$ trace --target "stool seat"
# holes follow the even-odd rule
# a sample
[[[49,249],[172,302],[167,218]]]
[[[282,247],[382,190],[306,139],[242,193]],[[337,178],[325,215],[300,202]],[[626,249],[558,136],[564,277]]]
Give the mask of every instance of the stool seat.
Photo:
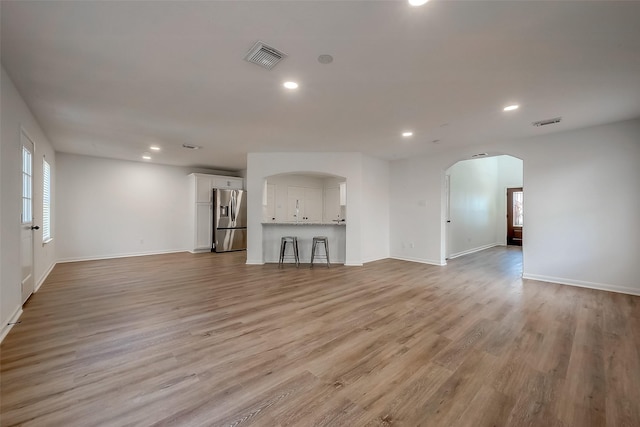
[[[312,242],[311,259],[311,263],[310,268],[313,268],[314,260],[317,257],[326,259],[327,267],[330,268],[329,252],[328,243],[328,238],[325,236],[314,236]],[[324,255],[320,254],[321,255],[316,255],[316,249],[319,244],[324,244]]]
[[[279,268],[282,268],[285,258],[289,258],[290,260],[292,256],[295,261],[296,267],[299,267],[299,259],[298,242],[296,236],[285,236],[281,238],[281,242],[279,262]],[[292,255],[286,255],[286,248],[288,243],[292,245],[293,253]]]

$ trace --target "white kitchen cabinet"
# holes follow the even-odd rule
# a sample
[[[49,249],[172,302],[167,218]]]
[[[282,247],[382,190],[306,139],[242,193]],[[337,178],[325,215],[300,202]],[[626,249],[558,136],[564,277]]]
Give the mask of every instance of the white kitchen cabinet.
[[[289,186],[287,190],[287,221],[306,222],[321,222],[322,218],[323,200],[321,188],[312,188]]]
[[[197,174],[192,174],[195,178],[196,196],[196,203],[212,203],[212,198],[213,180],[213,176],[209,175]]]
[[[305,188],[305,208],[304,217],[305,221],[310,222],[322,222],[323,208],[323,190],[320,188]]]
[[[213,212],[213,188],[222,188],[243,189],[243,179],[239,177],[229,177],[214,175],[194,173],[188,176],[189,182],[189,190],[190,222],[189,226],[190,240],[190,249],[192,252],[205,251],[210,251],[212,246]]]
[[[336,220],[341,220],[340,193],[340,187],[331,187],[325,189],[324,212],[324,222],[330,222]]]
[[[243,178],[234,177],[214,176],[213,179],[213,188],[226,189],[243,189]]]
[[[196,225],[195,230],[195,239],[194,250],[210,250],[212,246],[212,220],[213,222],[212,213],[212,204],[198,203],[196,206],[196,216],[195,221]]]

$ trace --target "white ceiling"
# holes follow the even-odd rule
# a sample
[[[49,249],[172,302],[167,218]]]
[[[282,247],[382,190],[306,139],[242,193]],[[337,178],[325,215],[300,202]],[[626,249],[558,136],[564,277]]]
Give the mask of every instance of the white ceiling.
[[[149,144],[157,144],[164,150],[153,154],[153,162],[234,170],[245,168],[247,152],[278,151],[356,151],[387,159],[440,152],[455,147],[478,145],[622,120],[640,116],[640,1],[466,1],[432,0],[423,7],[411,7],[404,0],[390,1],[217,1],[131,2],[1,1],[1,57],[3,65],[57,151],[140,161]],[[270,72],[243,60],[244,54],[259,39],[290,55]],[[562,123],[535,129],[530,122],[562,115]],[[301,88],[293,92],[281,88],[284,80],[297,80]],[[335,61],[327,66],[316,61],[319,54],[331,54]],[[507,114],[501,108],[510,103],[520,103],[521,109]],[[203,146],[201,150],[191,152],[180,147],[185,143]],[[414,136],[408,140],[399,136],[403,130],[413,130]]]

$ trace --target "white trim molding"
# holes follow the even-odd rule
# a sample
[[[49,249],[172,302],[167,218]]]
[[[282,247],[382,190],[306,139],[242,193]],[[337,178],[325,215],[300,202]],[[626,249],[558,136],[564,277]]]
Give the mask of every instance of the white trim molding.
[[[477,252],[498,246],[503,246],[499,243],[493,243],[491,244],[490,244],[467,250],[453,254],[452,254],[447,258],[452,259],[462,256]]]
[[[49,275],[57,263],[54,262],[43,275],[38,281],[35,287],[34,292],[34,293],[38,292],[38,291]]]
[[[14,325],[19,319],[23,312],[22,307],[23,306],[19,306],[16,310],[7,323],[7,324],[2,325],[2,328],[0,334],[0,343],[2,342]]]
[[[154,255],[158,255],[183,252],[187,253],[191,252],[186,249],[178,249],[176,250],[157,251],[123,254],[102,256],[86,257],[73,258],[69,258],[58,260],[58,263],[64,263],[84,261],[88,261],[110,259],[122,258],[144,256]]]
[[[604,291],[640,296],[640,289],[636,288],[614,285],[604,284],[570,279],[562,278],[540,275],[523,273],[521,278],[526,279],[539,281],[572,286]]]
[[[406,257],[393,256],[389,258],[405,261],[420,263],[439,266],[443,266],[447,265],[446,260],[439,261],[416,258]]]

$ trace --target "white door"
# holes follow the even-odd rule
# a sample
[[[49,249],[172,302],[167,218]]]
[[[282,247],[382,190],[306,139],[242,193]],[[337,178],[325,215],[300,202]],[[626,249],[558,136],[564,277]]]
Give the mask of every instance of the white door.
[[[21,132],[22,152],[22,202],[21,225],[21,270],[22,304],[27,300],[34,290],[33,259],[33,249],[34,229],[40,229],[33,224],[33,160],[34,144],[23,131]]]
[[[450,253],[450,246],[451,225],[450,192],[450,175],[446,173],[445,178],[445,237],[444,241],[445,245],[445,249],[444,251],[445,255],[445,259],[449,259]]]

